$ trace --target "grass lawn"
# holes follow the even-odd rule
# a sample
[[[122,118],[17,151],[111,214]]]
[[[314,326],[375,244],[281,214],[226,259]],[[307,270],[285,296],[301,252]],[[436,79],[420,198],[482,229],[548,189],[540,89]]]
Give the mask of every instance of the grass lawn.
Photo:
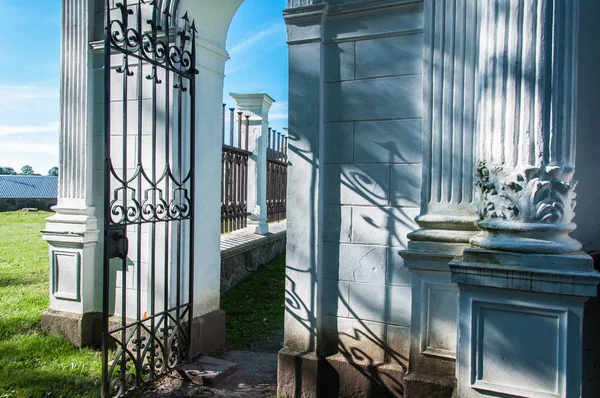
[[[37,328],[42,314],[49,306],[49,275],[48,244],[42,240],[40,231],[44,228],[45,220],[52,213],[44,212],[35,213],[8,212],[0,214],[0,398],[19,397],[99,397],[101,373],[101,356],[99,351],[75,349],[65,338],[46,335]]]
[[[259,271],[238,285],[221,298],[221,308],[227,313],[226,334],[226,340],[228,348],[238,350],[247,350],[273,338],[283,330],[285,273],[285,256],[282,255],[261,267]]]
[[[44,212],[33,213],[15,212],[0,213],[0,398],[25,397],[99,397],[101,380],[101,352],[88,349],[79,350],[62,337],[48,336],[39,329],[40,316],[49,306],[49,273],[48,244],[41,239],[41,231],[45,225],[45,219],[52,213]],[[227,342],[230,349],[248,349],[272,340],[283,331],[285,257],[281,256],[261,267],[260,271],[237,286],[222,298],[222,307],[227,313]]]

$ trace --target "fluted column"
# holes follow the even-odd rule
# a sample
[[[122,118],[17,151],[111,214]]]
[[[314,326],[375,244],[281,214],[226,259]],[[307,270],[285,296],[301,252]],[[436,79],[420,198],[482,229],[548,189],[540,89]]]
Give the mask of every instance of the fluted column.
[[[452,279],[459,287],[459,299],[456,377],[457,385],[456,396],[468,398],[491,396],[536,396],[581,397],[582,325],[584,304],[588,297],[596,295],[600,275],[594,271],[591,258],[580,250],[581,244],[568,236],[576,227],[572,224],[576,183],[573,179],[575,164],[577,39],[578,33],[578,1],[566,0],[478,0],[477,127],[478,142],[476,179],[478,218],[477,225],[481,232],[469,241],[473,246],[450,263]]]
[[[95,30],[101,32],[103,28],[93,26],[95,16],[102,13],[102,3],[91,0],[62,0],[62,12],[61,92],[60,110],[61,114],[59,156],[60,164],[57,205],[53,209],[56,213],[48,219],[43,235],[44,240],[48,241],[50,250],[50,308],[42,318],[42,328],[48,332],[65,334],[76,345],[95,344],[93,329],[101,307],[101,282],[98,277],[102,265],[101,249],[98,245],[99,229],[96,212],[102,209],[102,184],[91,181],[95,178],[102,179],[102,137],[97,134],[103,131],[101,125],[94,126],[95,83],[102,87],[101,82],[95,82],[92,50],[90,44],[94,39]]]
[[[466,245],[475,232],[475,205],[473,192],[475,96],[475,72],[476,51],[474,38],[476,30],[476,3],[472,0],[459,0],[451,2],[440,0],[426,0],[424,7],[424,68],[423,161],[423,180],[421,214],[416,220],[421,228],[410,235],[409,249],[422,250],[434,249],[439,252],[440,246],[430,244],[434,242],[446,244],[448,250],[461,250],[450,248],[454,244]]]
[[[581,249],[581,244],[567,235],[576,228],[572,222],[575,204],[574,187],[576,116],[576,73],[578,2],[567,0],[492,0],[480,3],[481,26],[479,40],[478,76],[479,80],[478,127],[479,136],[477,178],[479,227],[483,232],[471,240],[472,244],[483,248],[536,253],[558,253],[573,252]]]
[[[474,132],[475,121],[476,43],[473,39],[477,29],[477,0],[425,0],[424,5],[423,145],[421,213],[416,219],[420,229],[409,234],[408,250],[399,252],[411,274],[411,331],[409,373],[404,379],[406,396],[419,395],[425,384],[431,393],[444,397],[452,391],[454,384],[456,348],[457,285],[451,281],[449,262],[469,246],[469,241],[476,233],[476,210],[473,185],[475,155]]]

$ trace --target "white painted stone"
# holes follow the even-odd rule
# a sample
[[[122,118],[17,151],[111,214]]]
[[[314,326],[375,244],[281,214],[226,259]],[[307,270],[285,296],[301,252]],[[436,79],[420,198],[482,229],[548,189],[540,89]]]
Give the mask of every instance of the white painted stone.
[[[422,101],[414,101],[414,93],[421,91],[421,75],[390,77],[374,79],[349,81],[332,83],[326,83],[325,99],[328,106],[326,106],[325,121],[330,122],[393,119],[420,118],[422,114]],[[390,98],[395,98],[391,102]]]
[[[360,163],[421,163],[422,127],[422,120],[418,118],[416,119],[357,122],[355,129],[355,137],[354,160]]]
[[[424,5],[424,45],[423,49],[424,71],[423,79],[424,101],[422,143],[422,163],[421,214],[415,219],[421,228],[409,235],[408,249],[400,252],[406,268],[410,271],[412,287],[411,332],[409,374],[439,377],[454,377],[455,368],[457,301],[458,289],[451,279],[448,263],[456,254],[460,254],[476,231],[474,224],[476,218],[473,191],[475,96],[475,46],[471,38],[475,36],[476,22],[474,2],[470,0],[447,2],[439,0],[425,0]]]
[[[520,0],[504,2],[483,3],[479,11],[481,23],[478,66],[479,76],[478,129],[480,133],[477,174],[479,227],[483,232],[472,239],[472,244],[483,248],[543,253],[562,253],[579,251],[581,244],[567,235],[576,228],[572,223],[576,182],[573,178],[575,163],[577,38],[578,3],[560,0],[556,10],[553,2],[544,0],[536,4]],[[517,12],[521,7],[523,11],[522,23],[518,19]],[[521,51],[516,47],[520,43]]]
[[[421,182],[421,168],[420,164],[395,164],[391,166],[390,187],[391,206],[420,206]]]
[[[398,75],[421,74],[423,70],[422,54],[423,40],[422,32],[394,37],[388,37],[357,41],[356,44],[356,78],[370,78],[391,76]]]
[[[323,313],[326,315],[330,315],[349,318],[349,282],[330,279],[324,279],[323,296]]]
[[[354,206],[352,213],[352,242],[362,244],[367,244],[382,245],[392,247],[406,247],[408,240],[407,235],[416,229],[416,224],[413,220],[419,212],[418,208],[400,208],[361,206]]]
[[[362,164],[350,164],[346,165],[326,164],[324,170],[325,188],[324,186],[325,204],[360,205],[389,205],[389,175],[390,167],[386,165]]]
[[[323,307],[318,303],[323,293],[318,291],[322,286],[316,283],[320,274],[319,250],[322,232],[326,227],[323,223],[323,196],[320,190],[322,174],[321,161],[319,155],[321,151],[323,127],[322,115],[324,104],[321,96],[323,71],[321,33],[321,22],[327,9],[326,5],[320,4],[307,9],[285,10],[284,15],[288,32],[289,54],[289,107],[288,176],[286,274],[286,310],[284,320],[284,347],[299,352],[315,352],[317,328],[324,320],[319,314]]]
[[[324,243],[323,252],[323,257],[324,277],[334,279],[355,282],[379,284],[385,284],[386,257],[387,253],[386,247],[381,246],[372,246],[353,244]]]
[[[596,296],[600,275],[593,270],[591,257],[579,252],[581,244],[568,236],[576,227],[572,223],[574,203],[575,114],[578,2],[542,0],[536,3],[520,0],[482,3],[479,9],[480,28],[478,45],[479,57],[478,128],[480,132],[477,175],[479,228],[483,231],[469,241],[475,246],[450,263],[453,282],[458,283],[460,294],[457,358],[457,395],[466,398],[493,395],[507,395],[541,397],[581,397],[583,305],[588,296]]]
[[[61,118],[59,158],[60,168],[57,206],[53,207],[56,213],[48,219],[42,238],[49,242],[50,272],[50,309],[81,314],[100,310],[98,296],[102,294],[95,283],[97,269],[101,263],[101,247],[97,245],[99,238],[96,210],[99,203],[93,201],[96,189],[92,180],[92,170],[102,164],[102,157],[98,157],[92,148],[94,96],[96,91],[92,80],[93,72],[92,55],[88,45],[93,30],[92,19],[87,17],[95,11],[90,3],[71,0],[62,0],[65,18],[62,28],[61,81]]]
[[[222,105],[221,101],[223,90],[224,66],[229,57],[225,50],[226,38],[229,25],[242,0],[234,0],[226,2],[215,0],[199,2],[192,0],[180,0],[178,7],[182,10],[187,10],[190,19],[194,19],[198,30],[196,60],[199,73],[196,77],[196,130],[202,137],[196,140],[195,154],[196,166],[195,180],[196,192],[194,235],[194,249],[196,256],[194,260],[194,286],[193,315],[196,317],[220,309],[220,193],[222,140],[221,136],[222,122]]]
[[[460,314],[458,328],[459,335],[457,373],[458,385],[457,394],[462,397],[481,397],[496,394],[507,394],[516,396],[547,397],[578,397],[581,393],[581,328],[585,298],[569,296],[546,295],[460,285]]]
[[[325,57],[325,73],[324,78],[326,82],[350,80],[355,78],[355,46],[353,42],[344,42],[342,43],[329,43],[324,45]]]
[[[324,157],[325,163],[351,163],[354,161],[355,139],[354,123],[350,122],[345,123],[329,123],[325,124],[324,141]]]
[[[235,101],[238,112],[250,112],[250,126],[248,150],[253,154],[249,157],[248,172],[248,210],[251,214],[248,219],[248,228],[259,234],[264,234],[268,233],[267,217],[267,200],[266,196],[267,182],[267,168],[266,161],[267,155],[268,131],[268,114],[274,100],[266,94],[230,94]]]
[[[324,242],[331,242],[350,243],[352,232],[352,206],[324,205],[324,210],[323,214],[324,220],[323,238]]]
[[[357,283],[350,283],[349,291],[350,297],[350,315],[355,318],[377,322],[383,322],[395,325],[407,326],[410,325],[411,299],[410,288],[380,285]]]
[[[334,40],[338,41],[365,38],[372,36],[398,36],[409,33],[418,32],[423,28],[423,5],[420,3],[406,2],[393,7],[388,7],[384,10],[376,10],[373,12],[372,8],[376,8],[381,5],[376,5],[358,2],[354,2],[354,4],[341,4],[336,7],[332,6],[329,15],[334,16],[342,15],[345,17],[337,18],[330,18],[326,26],[325,38],[329,40]],[[356,13],[353,15],[360,15],[360,18],[348,18],[347,15],[350,12]],[[327,1],[331,3],[336,3],[333,1]]]

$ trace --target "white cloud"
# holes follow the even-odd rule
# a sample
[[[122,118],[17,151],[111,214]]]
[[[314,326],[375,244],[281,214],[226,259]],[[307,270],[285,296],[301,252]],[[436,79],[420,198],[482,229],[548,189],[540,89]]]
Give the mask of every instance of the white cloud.
[[[59,100],[59,92],[58,87],[50,86],[24,85],[20,86],[4,85],[0,85],[0,103],[4,102],[8,103],[17,100]]]
[[[286,102],[275,102],[271,108],[270,112],[269,113],[269,120],[271,121],[286,120],[288,119],[288,103]]]
[[[250,49],[257,44],[262,40],[276,33],[282,29],[282,25],[278,24],[274,24],[274,25],[262,30],[258,32],[253,32],[249,33],[247,37],[243,40],[237,43],[231,47],[228,52],[232,57],[236,54],[244,52]]]
[[[0,146],[0,166],[7,167],[12,167],[16,170],[19,171],[23,165],[31,165],[36,173],[44,174],[52,167],[58,165],[59,151],[58,143],[36,143],[17,141],[3,142]]]
[[[58,121],[54,121],[49,123],[38,125],[25,125],[21,126],[15,125],[0,125],[0,136],[7,135],[23,134],[36,133],[57,132],[60,126]]]
[[[40,154],[55,155],[58,157],[59,148],[58,143],[35,143],[27,142],[11,141],[1,143],[0,153],[7,153]]]

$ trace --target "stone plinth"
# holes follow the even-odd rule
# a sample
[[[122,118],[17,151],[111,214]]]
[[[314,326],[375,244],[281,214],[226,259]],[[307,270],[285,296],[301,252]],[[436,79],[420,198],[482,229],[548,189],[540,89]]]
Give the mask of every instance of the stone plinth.
[[[466,249],[464,255],[451,263],[452,279],[460,287],[460,304],[458,326],[458,343],[457,394],[461,397],[476,397],[501,395],[547,397],[579,397],[581,393],[583,308],[588,297],[595,296],[600,277],[593,269],[591,258],[583,253],[559,255],[543,255],[523,254],[475,249]]]

